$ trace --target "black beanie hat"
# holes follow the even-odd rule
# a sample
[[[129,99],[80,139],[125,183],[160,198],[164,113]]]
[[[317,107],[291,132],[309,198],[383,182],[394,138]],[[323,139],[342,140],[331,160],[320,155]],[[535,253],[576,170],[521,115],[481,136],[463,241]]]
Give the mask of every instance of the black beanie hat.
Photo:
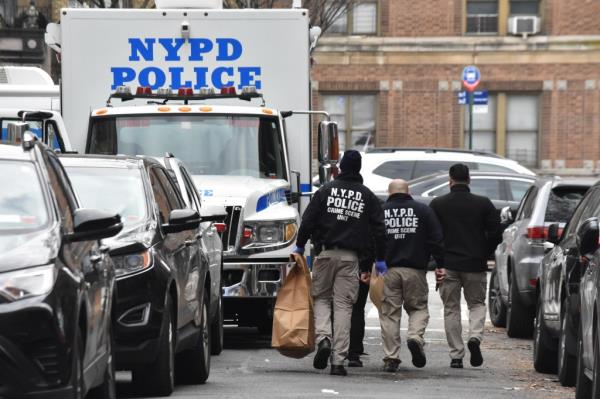
[[[361,169],[362,159],[360,152],[353,150],[346,150],[340,162],[340,168],[342,172],[349,173],[359,173]]]

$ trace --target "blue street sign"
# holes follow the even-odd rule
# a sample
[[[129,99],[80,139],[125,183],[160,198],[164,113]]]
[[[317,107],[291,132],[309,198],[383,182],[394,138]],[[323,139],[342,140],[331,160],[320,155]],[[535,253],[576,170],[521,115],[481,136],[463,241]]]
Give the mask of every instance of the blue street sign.
[[[473,92],[473,105],[487,105],[488,103],[489,94],[487,90],[483,90],[481,91],[477,91]],[[468,105],[468,97],[466,91],[459,91],[458,94],[458,105]]]
[[[464,68],[462,74],[462,78],[463,84],[467,90],[472,91],[475,89],[480,82],[481,78],[481,74],[479,70],[476,66],[471,65]]]

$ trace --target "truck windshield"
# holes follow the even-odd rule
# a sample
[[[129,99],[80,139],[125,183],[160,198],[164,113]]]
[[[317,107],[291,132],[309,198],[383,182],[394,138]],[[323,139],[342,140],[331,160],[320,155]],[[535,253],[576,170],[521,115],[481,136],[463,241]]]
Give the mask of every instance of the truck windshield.
[[[96,154],[116,154],[164,156],[167,151],[184,162],[192,175],[236,175],[275,179],[286,179],[284,150],[277,118],[247,115],[242,116],[218,115],[145,115],[141,116],[125,116],[93,118],[88,152]]]
[[[0,210],[0,234],[7,234],[17,232],[36,230],[48,223],[48,214],[40,179],[33,163],[25,161],[16,161],[0,160],[0,167],[2,171],[0,175]]]

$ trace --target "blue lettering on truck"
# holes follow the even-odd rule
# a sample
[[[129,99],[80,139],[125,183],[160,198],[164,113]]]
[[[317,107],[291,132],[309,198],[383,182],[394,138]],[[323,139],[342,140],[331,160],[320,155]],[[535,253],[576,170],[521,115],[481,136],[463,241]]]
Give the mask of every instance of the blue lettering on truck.
[[[119,66],[111,67],[112,79],[111,89],[115,90],[119,86],[134,84],[155,89],[168,86],[175,90],[184,87],[191,87],[195,89],[211,86],[217,89],[237,85],[238,90],[245,86],[254,86],[261,90],[261,66],[242,66],[227,64],[239,60],[243,53],[243,44],[235,38],[217,38],[213,40],[206,38],[191,38],[187,40],[180,38],[128,38],[129,50],[128,59],[129,63],[145,62],[159,60],[167,62],[179,62],[183,61],[200,62],[212,59],[223,64],[211,69],[198,65],[187,69],[180,66],[169,67],[165,70],[154,66],[146,66],[140,69],[130,66]]]

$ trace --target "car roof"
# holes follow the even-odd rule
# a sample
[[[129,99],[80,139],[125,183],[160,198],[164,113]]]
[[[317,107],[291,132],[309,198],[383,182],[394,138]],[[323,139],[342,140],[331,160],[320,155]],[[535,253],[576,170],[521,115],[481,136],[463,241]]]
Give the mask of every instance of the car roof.
[[[115,168],[147,167],[151,164],[159,164],[153,157],[143,156],[117,155],[89,155],[65,154],[59,156],[64,166],[96,167]]]
[[[541,186],[550,183],[552,184],[552,188],[572,186],[570,187],[590,187],[598,184],[599,183],[598,179],[590,177],[583,177],[579,178],[573,177],[568,177],[564,178],[559,176],[543,176],[537,178],[536,185]]]
[[[535,176],[526,175],[517,173],[491,172],[479,172],[475,171],[470,173],[470,177],[490,177],[522,179],[534,181],[537,180]],[[427,175],[408,181],[408,185],[412,185],[421,183],[442,178],[448,178],[448,172],[441,173],[436,173]]]
[[[33,160],[33,156],[30,151],[25,151],[21,145],[4,144],[0,144],[0,159],[11,160],[25,160],[29,161]]]
[[[440,148],[428,147],[403,147],[405,148],[397,147],[378,147],[367,150],[367,154],[380,153],[387,153],[385,154],[400,152],[414,152],[437,153],[450,153],[467,154],[487,156],[496,158],[507,159],[496,154],[484,151],[471,150],[465,149]]]

